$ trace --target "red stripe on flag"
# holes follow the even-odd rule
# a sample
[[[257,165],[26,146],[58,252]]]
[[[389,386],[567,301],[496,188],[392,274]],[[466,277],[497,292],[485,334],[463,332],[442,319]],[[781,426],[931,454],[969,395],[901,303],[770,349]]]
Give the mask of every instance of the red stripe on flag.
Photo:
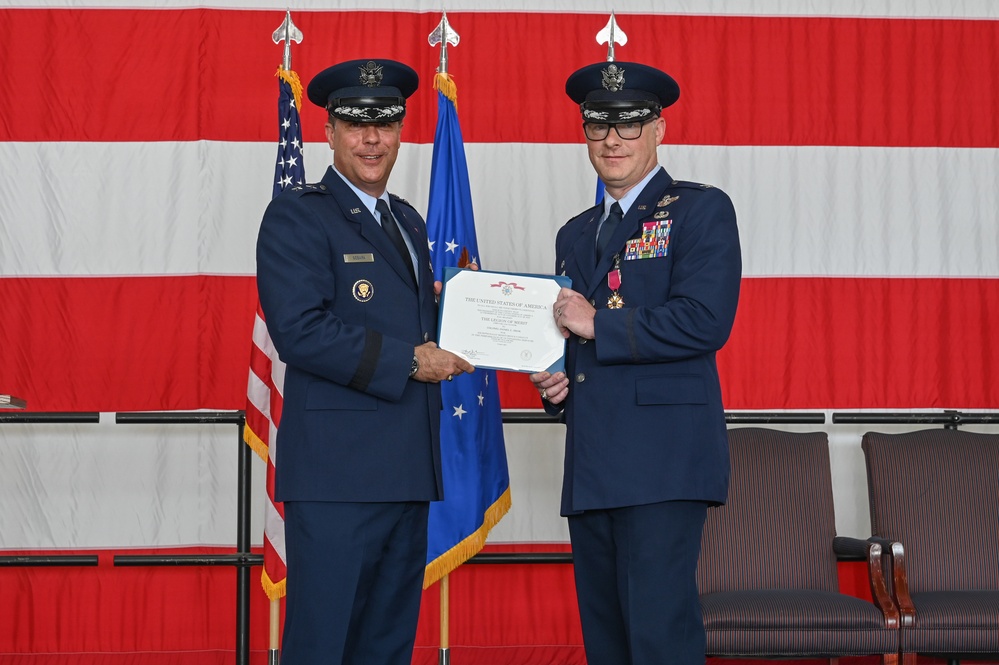
[[[272,366],[272,362],[265,352],[254,344],[251,349],[250,362],[250,369],[257,378],[269,388],[273,390],[273,382],[271,376]]]
[[[999,354],[994,341],[999,324],[999,279],[873,278],[744,278],[743,290],[732,338],[718,358],[728,408],[742,409],[967,408],[994,408],[999,402]]]
[[[283,395],[276,390],[272,388],[271,393],[271,402],[270,407],[272,419],[276,426],[280,423],[283,409]]]
[[[971,20],[639,15],[617,17],[630,39],[617,58],[658,64],[678,78],[682,102],[668,112],[668,142],[683,144],[998,147],[999,61],[988,57],[999,38],[999,21]],[[0,86],[19,93],[0,96],[0,141],[274,141],[274,69],[281,57],[281,48],[261,41],[280,20],[280,12],[213,10],[148,10],[0,9],[0,41],[6,45],[7,63],[0,73]],[[464,38],[450,58],[450,73],[462,85],[462,128],[465,142],[581,143],[578,115],[563,91],[566,77],[578,67],[604,59],[605,51],[593,38],[607,18],[593,13],[456,13],[448,17]],[[294,20],[309,38],[295,48],[295,62],[304,82],[331,63],[370,54],[370,26],[376,23],[383,38],[378,52],[406,62],[422,73],[434,71],[439,53],[426,45],[426,36],[439,21],[439,12],[297,12]],[[403,138],[411,143],[432,142],[437,99],[426,75],[412,100]],[[307,103],[302,114],[305,141],[322,142],[323,111]],[[511,48],[510,35],[531,49]],[[113,34],[115,39],[94,39],[100,34]]]
[[[744,278],[739,309],[731,339],[718,356],[726,408],[731,410],[816,409],[994,408],[999,402],[999,353],[994,342],[999,325],[999,279]],[[501,373],[499,379],[501,401],[505,408],[541,408],[537,393],[524,374]]]
[[[246,427],[266,446],[270,445],[269,436],[269,422],[265,415],[255,407],[251,401],[246,401],[245,410]]]
[[[28,400],[29,408],[38,411],[123,411],[245,408],[248,348],[256,299],[255,278],[203,276],[73,278],[0,278],[0,311],[4,349],[0,357],[0,371],[5,391]]]
[[[745,278],[734,334],[719,356],[727,409],[933,408],[993,408],[999,401],[999,353],[993,341],[999,326],[999,279]],[[256,297],[253,278],[196,276],[144,278],[1,279],[4,353],[0,355],[0,372],[6,391],[27,399],[30,409],[57,411],[113,411],[204,408],[243,409],[246,401],[247,349]],[[499,380],[504,408],[540,408],[536,393],[523,376],[504,374]],[[130,312],[128,329],[110,327],[122,310]],[[277,417],[280,409],[272,394],[271,412]]]

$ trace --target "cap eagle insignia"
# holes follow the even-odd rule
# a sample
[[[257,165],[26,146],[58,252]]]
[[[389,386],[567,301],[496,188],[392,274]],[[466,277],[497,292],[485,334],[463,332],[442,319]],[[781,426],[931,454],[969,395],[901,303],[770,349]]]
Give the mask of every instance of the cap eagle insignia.
[[[360,72],[359,81],[360,84],[368,87],[375,87],[379,86],[383,78],[382,67],[373,61],[368,61],[363,67],[359,67]]]
[[[612,62],[607,68],[601,70],[602,78],[602,86],[607,90],[613,92],[617,92],[624,88],[624,70]]]

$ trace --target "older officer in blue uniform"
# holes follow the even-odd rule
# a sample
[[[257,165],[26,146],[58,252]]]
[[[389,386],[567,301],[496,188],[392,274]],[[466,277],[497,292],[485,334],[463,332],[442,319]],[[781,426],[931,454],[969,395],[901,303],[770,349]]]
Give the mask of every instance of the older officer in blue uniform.
[[[694,574],[707,507],[726,501],[729,468],[725,422],[715,354],[726,343],[735,317],[741,277],[741,255],[735,213],[730,199],[715,187],[676,180],[658,164],[657,148],[666,133],[661,111],[679,99],[679,85],[666,73],[639,63],[606,62],[582,68],[569,77],[565,90],[581,110],[589,158],[607,191],[603,202],[568,221],[556,235],[556,272],[572,277],[573,288],[561,290],[552,312],[567,341],[566,373],[531,375],[548,413],[564,412],[567,429],[561,514],[568,516],[585,650],[589,665],[651,665],[704,663],[706,646]]]
[[[329,111],[325,131],[334,159],[320,183],[292,187],[273,200],[264,214],[257,243],[258,292],[271,338],[286,367],[274,495],[285,507],[287,569],[287,609],[282,652],[282,665],[353,664],[410,665],[424,577],[429,502],[442,499],[439,429],[441,402],[439,381],[475,369],[463,359],[436,347],[437,301],[425,222],[409,203],[385,191],[398,152],[406,100],[417,88],[418,76],[409,66],[389,60],[357,60],[336,65],[318,73],[308,86],[308,99]]]

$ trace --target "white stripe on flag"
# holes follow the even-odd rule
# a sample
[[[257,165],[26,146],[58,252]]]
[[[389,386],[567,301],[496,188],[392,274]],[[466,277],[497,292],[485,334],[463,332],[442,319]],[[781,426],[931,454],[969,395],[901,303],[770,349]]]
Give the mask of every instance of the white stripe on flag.
[[[999,170],[999,149],[664,145],[659,159],[675,177],[717,185],[731,195],[738,212],[746,276],[792,276],[999,277],[999,224],[994,223],[999,197],[994,179]],[[0,143],[0,162],[22,164],[19,180],[0,184],[0,219],[14,221],[0,226],[0,276],[253,274],[256,230],[266,204],[272,175],[273,145],[219,142],[141,144],[72,143],[68,144]],[[553,267],[553,238],[560,225],[592,201],[594,176],[582,145],[505,143],[465,145],[483,264],[497,270],[550,273]],[[426,212],[432,144],[404,144],[389,188]],[[320,179],[332,155],[325,144],[307,144],[305,154],[310,181]],[[103,169],[83,168],[88,163],[102,163]],[[42,187],[22,187],[25,182],[39,183]]]

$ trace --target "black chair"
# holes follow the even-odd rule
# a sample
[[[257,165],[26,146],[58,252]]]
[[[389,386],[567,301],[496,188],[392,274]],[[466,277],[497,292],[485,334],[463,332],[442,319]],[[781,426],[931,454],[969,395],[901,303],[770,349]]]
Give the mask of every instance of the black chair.
[[[865,433],[862,444],[867,466],[871,521],[873,536],[902,544],[895,546],[893,589],[901,615],[901,647],[904,662],[915,663],[917,653],[957,660],[961,658],[994,660],[999,658],[999,435],[971,433],[940,428],[893,435],[874,432]]]
[[[759,428],[729,429],[732,475],[727,505],[708,511],[698,570],[698,582],[709,656],[741,658],[832,658],[846,656],[880,655],[883,664],[898,663],[899,616],[885,585],[880,544],[851,538],[836,538],[828,443],[826,433],[795,433]],[[839,592],[837,555],[861,558],[866,562],[875,603]]]

